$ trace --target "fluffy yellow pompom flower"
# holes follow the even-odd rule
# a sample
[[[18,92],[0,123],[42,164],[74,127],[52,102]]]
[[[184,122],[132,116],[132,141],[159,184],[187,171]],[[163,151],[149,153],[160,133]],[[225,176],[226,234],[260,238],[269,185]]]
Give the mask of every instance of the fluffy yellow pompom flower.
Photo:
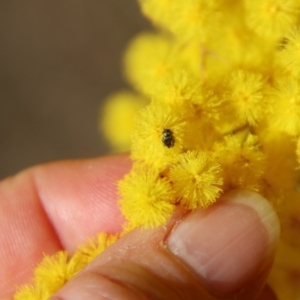
[[[22,286],[18,292],[14,295],[14,300],[47,300],[54,293],[60,288],[76,274],[83,266],[82,261],[77,259],[75,257],[69,258],[67,251],[60,251],[52,255],[45,255],[42,261],[35,270],[34,275],[34,285],[26,285]]]
[[[207,40],[209,35],[213,32],[215,32],[220,25],[219,1],[195,0],[176,0],[173,5],[167,16],[166,21],[168,29],[176,35],[180,40],[184,41],[195,40],[199,42],[203,42]]]
[[[178,154],[182,152],[183,148],[183,136],[185,128],[185,120],[173,112],[170,107],[159,105],[150,105],[144,109],[137,115],[132,140],[132,146],[131,157],[136,160],[143,162],[152,168],[162,171],[164,169],[170,164],[177,160]]]
[[[162,103],[170,106],[175,110],[182,111],[183,110],[189,113],[192,108],[192,103],[197,99],[202,97],[202,92],[201,85],[199,79],[195,77],[190,73],[183,69],[177,69],[169,71],[166,75],[161,81],[157,82],[155,87],[151,95],[154,103]]]
[[[18,290],[14,296],[13,300],[48,300],[50,297],[52,293],[50,293],[48,289],[43,286],[35,285],[24,285]]]
[[[300,27],[297,26],[290,30],[286,36],[285,37],[283,48],[279,56],[282,60],[283,64],[283,67],[289,71],[293,75],[297,77],[299,77],[300,73]]]
[[[214,30],[218,27],[218,23],[220,16],[219,11],[218,1],[194,0],[140,0],[141,7],[144,14],[150,18],[154,23],[175,34],[182,40],[187,41],[193,39],[204,42],[207,38],[210,31]]]
[[[178,163],[171,167],[169,176],[176,194],[177,198],[179,198],[181,204],[189,209],[205,208],[215,202],[222,190],[221,189],[222,182],[220,165],[212,161],[209,154],[205,152],[189,151],[180,155]]]
[[[267,105],[267,100],[263,93],[265,82],[263,79],[261,74],[247,71],[239,69],[230,74],[227,83],[227,88],[228,90],[225,96],[226,100],[227,101],[231,102],[238,118],[243,124],[247,123],[250,125],[256,125],[259,120],[265,112]]]
[[[285,132],[290,135],[296,136],[300,134],[300,87],[299,80],[295,78],[291,77],[284,77],[277,80],[277,82],[271,93],[270,97],[272,101],[272,109],[271,114],[269,118],[269,123],[272,124],[272,127],[280,131]]]
[[[124,151],[129,151],[131,142],[131,134],[133,129],[134,117],[137,113],[140,110],[147,104],[147,100],[141,96],[127,91],[121,91],[117,93],[112,95],[106,99],[105,105],[101,111],[101,116],[100,123],[101,129],[107,139],[115,150],[119,152]]]
[[[103,233],[99,233],[95,239],[89,239],[89,240],[86,244],[79,246],[73,257],[77,260],[81,262],[85,265],[91,262],[94,258],[102,253],[108,247],[119,239],[119,235],[110,234],[102,232]]]
[[[284,35],[288,29],[295,25],[299,21],[300,4],[298,0],[245,0],[245,18],[247,25],[259,35],[266,38],[277,39]]]
[[[214,154],[215,158],[220,164],[222,168],[224,181],[223,188],[225,191],[238,188],[244,188],[256,191],[259,191],[260,185],[260,180],[265,168],[265,157],[259,148],[258,138],[248,133],[246,141],[242,135],[242,139],[237,135],[225,137],[224,142],[215,145]]]
[[[82,266],[81,262],[68,258],[68,253],[64,251],[59,251],[54,255],[50,256],[46,255],[43,260],[36,269],[34,274],[35,280],[38,286],[43,286],[48,289],[49,293],[53,293],[60,288],[68,281],[80,270]]]
[[[156,103],[162,103],[171,107],[175,114],[187,116],[196,117],[203,121],[208,119],[217,120],[219,116],[219,109],[221,101],[213,93],[209,88],[202,85],[199,79],[187,70],[178,68],[167,73],[164,79],[157,83],[152,95],[152,102],[155,106]]]
[[[152,33],[142,33],[132,40],[124,56],[125,72],[127,78],[135,87],[137,89],[147,95],[151,94],[153,89],[158,81],[162,80],[167,72],[174,67],[174,51],[172,39],[164,35],[160,35]]]
[[[119,189],[121,197],[122,197],[119,203],[123,214],[129,222],[129,226],[132,228],[142,226],[146,228],[155,227],[159,226],[165,223],[172,214],[175,207],[173,203],[175,202],[174,193],[170,183],[167,179],[160,177],[157,173],[149,169],[141,171],[137,170],[132,170],[124,179],[119,182]]]
[[[297,160],[295,152],[295,141],[292,139],[285,133],[279,132],[271,128],[265,128],[262,132],[258,132],[258,136],[264,153],[266,157],[265,163],[266,163],[264,174],[262,176],[262,188],[261,193],[276,206],[280,204],[288,205],[285,201],[289,201],[291,191],[295,190],[300,179],[299,174],[295,167],[297,164]]]

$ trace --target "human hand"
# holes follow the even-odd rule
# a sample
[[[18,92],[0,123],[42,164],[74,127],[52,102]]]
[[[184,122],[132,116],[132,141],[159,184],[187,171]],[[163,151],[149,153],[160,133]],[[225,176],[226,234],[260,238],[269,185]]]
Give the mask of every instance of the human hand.
[[[276,299],[270,290],[264,286],[273,260],[275,248],[279,233],[279,227],[276,215],[266,200],[254,193],[243,191],[236,191],[223,196],[218,203],[205,210],[200,210],[187,214],[179,209],[167,225],[153,229],[135,229],[109,248],[62,288],[51,300],[67,299],[173,299],[244,299]],[[16,286],[29,282],[34,268],[41,261],[43,253],[52,254],[63,249],[71,253],[90,236],[94,236],[99,232],[120,232],[124,220],[118,209],[116,181],[129,171],[131,164],[125,155],[82,161],[59,162],[33,168],[0,182],[0,299],[12,298]]]

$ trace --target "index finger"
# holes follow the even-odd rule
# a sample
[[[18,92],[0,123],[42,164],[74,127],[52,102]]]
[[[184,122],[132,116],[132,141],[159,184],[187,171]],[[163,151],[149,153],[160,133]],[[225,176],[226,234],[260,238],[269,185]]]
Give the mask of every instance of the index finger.
[[[15,285],[20,285],[27,282],[32,275],[32,270],[41,259],[44,253],[51,254],[63,249],[73,252],[77,245],[85,241],[88,237],[93,236],[102,231],[114,233],[120,231],[123,219],[117,204],[118,199],[116,182],[129,170],[131,163],[126,155],[120,155],[95,159],[58,162],[35,167],[22,172],[15,176],[0,182],[0,298],[11,296],[15,289]]]

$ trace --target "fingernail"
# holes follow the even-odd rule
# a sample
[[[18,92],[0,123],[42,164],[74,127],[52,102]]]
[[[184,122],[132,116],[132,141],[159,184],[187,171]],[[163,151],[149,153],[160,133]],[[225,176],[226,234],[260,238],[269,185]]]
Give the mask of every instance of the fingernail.
[[[244,287],[247,283],[251,283],[270,263],[273,258],[274,253],[279,236],[280,228],[277,216],[268,201],[258,194],[253,192],[240,190],[226,194],[222,197],[219,202],[205,210],[200,210],[193,212],[174,228],[167,241],[167,248],[192,269],[196,274],[200,275],[200,279],[207,289],[214,294],[223,295],[228,295],[237,292]]]

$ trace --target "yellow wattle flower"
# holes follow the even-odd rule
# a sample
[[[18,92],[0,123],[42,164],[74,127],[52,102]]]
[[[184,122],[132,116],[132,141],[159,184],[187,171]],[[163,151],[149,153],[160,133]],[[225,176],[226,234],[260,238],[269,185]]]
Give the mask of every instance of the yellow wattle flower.
[[[231,135],[224,138],[224,141],[216,144],[213,154],[216,160],[221,166],[223,174],[223,190],[228,191],[234,189],[240,189],[242,188],[260,192],[260,181],[265,169],[265,157],[263,153],[260,149],[259,141],[256,137],[250,134],[246,134],[246,140],[241,139],[238,135]]]
[[[175,59],[174,54],[173,41],[172,37],[165,35],[159,35],[155,33],[146,32],[140,34],[132,40],[127,49],[124,56],[124,72],[127,79],[135,88],[146,95],[150,95],[155,87],[156,83],[163,79],[167,72],[174,68]]]
[[[48,289],[43,286],[41,286],[38,284],[34,284],[30,285],[25,285],[20,288],[15,294],[13,299],[16,300],[48,300],[52,294],[53,293],[50,293]]]
[[[99,124],[103,134],[112,146],[114,150],[118,152],[122,152],[129,151],[131,146],[131,136],[134,125],[134,118],[142,108],[146,106],[147,102],[146,98],[131,92],[127,91],[121,91],[114,94],[107,98],[104,107],[101,107],[101,116]]]
[[[226,101],[231,102],[234,110],[235,110],[237,118],[244,124],[248,124],[252,126],[257,124],[261,119],[265,113],[268,106],[267,105],[268,103],[264,93],[265,83],[261,74],[238,69],[232,72],[229,76],[227,83],[227,88],[228,90],[225,96]]]
[[[185,120],[180,116],[174,115],[173,111],[169,106],[161,105],[149,105],[136,116],[135,121],[135,126],[132,137],[132,142],[131,157],[135,160],[143,163],[157,171],[162,171],[169,165],[177,160],[178,156],[183,150],[183,139],[185,131]],[[166,133],[169,133],[171,144],[166,143],[164,140]],[[156,108],[160,106],[160,110]]]
[[[294,27],[285,35],[283,43],[282,48],[279,54],[279,58],[282,60],[282,64],[284,68],[297,78],[299,78],[300,72],[300,30],[299,26],[295,27]]]
[[[177,197],[182,205],[188,209],[205,208],[215,202],[222,191],[221,188],[222,182],[221,169],[219,164],[211,160],[210,155],[205,152],[189,151],[182,154],[179,157],[178,163],[171,167],[169,177],[173,184],[173,187]]]
[[[146,228],[156,227],[164,224],[171,216],[175,208],[173,203],[176,201],[172,187],[170,182],[155,172],[145,169],[147,170],[132,170],[124,179],[119,182],[119,190],[122,197],[120,204],[121,210],[128,221],[131,228],[139,227],[142,226]]]
[[[279,38],[286,34],[287,31],[292,27],[296,25],[299,19],[300,11],[300,5],[299,1],[295,0],[284,0],[286,1],[278,0],[245,0],[245,19],[247,24],[254,32],[263,37],[269,39],[274,40]]]
[[[270,124],[279,131],[284,132],[292,136],[298,136],[300,133],[300,83],[298,79],[294,77],[286,76],[278,79],[275,83],[275,86],[272,90],[270,94],[271,104],[271,113],[269,119]]]
[[[76,263],[78,262],[82,264],[82,267],[86,266],[89,263],[99,255],[107,248],[119,239],[119,235],[113,234],[109,234],[103,232],[98,234],[96,238],[91,238],[84,244],[79,246],[78,248],[72,257],[72,258],[73,259],[69,262],[72,263],[72,260]]]

